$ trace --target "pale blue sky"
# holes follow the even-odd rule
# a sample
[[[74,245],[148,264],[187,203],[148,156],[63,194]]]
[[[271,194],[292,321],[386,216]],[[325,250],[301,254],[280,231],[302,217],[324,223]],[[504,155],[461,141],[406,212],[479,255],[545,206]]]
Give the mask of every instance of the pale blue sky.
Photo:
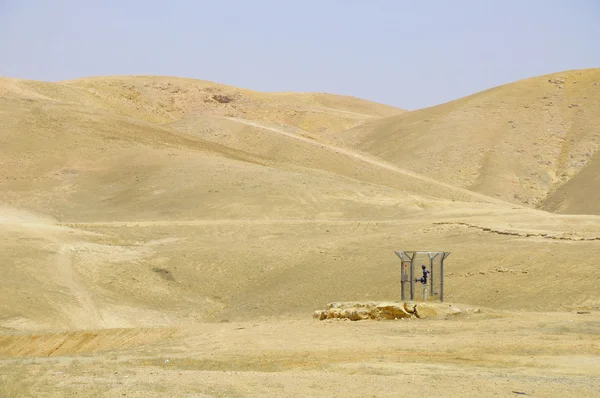
[[[352,0],[215,0],[211,1],[175,0],[167,1],[109,0],[97,1],[75,0],[0,0],[0,76],[55,81],[89,76],[145,74],[193,77],[263,91],[309,91],[347,94],[410,109],[433,105],[518,79],[570,69],[600,67],[600,0],[456,0],[452,1]]]

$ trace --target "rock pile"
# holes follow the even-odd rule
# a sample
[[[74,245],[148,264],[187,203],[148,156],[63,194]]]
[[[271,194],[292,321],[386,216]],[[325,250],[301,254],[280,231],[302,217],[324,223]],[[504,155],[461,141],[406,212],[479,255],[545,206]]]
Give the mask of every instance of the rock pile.
[[[426,318],[443,318],[461,313],[460,309],[453,307],[449,304],[440,303],[388,302],[335,302],[327,305],[327,309],[314,311],[313,317],[319,320],[332,319],[348,319],[354,321],[371,319],[376,320],[384,320],[405,319],[414,317],[419,319]]]

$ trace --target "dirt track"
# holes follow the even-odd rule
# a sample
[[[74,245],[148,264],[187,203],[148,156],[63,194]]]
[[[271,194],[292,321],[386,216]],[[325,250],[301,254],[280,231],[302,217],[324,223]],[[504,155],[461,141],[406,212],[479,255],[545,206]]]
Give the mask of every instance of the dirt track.
[[[448,184],[398,167],[390,163],[358,152],[353,150],[330,144],[309,139],[301,135],[290,132],[283,129],[271,126],[267,124],[248,120],[233,118],[228,119],[241,123],[269,130],[297,140],[300,140],[321,148],[325,148],[332,151],[384,169],[431,184],[451,190],[467,196],[473,197],[484,203],[493,203],[510,207],[515,207],[516,205],[484,195]]]

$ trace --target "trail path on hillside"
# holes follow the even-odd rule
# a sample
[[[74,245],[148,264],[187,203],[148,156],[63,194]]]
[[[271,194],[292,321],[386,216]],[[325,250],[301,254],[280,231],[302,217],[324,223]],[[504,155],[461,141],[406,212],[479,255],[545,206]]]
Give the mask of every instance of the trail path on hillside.
[[[69,227],[86,226],[125,227],[144,227],[167,226],[193,226],[216,225],[261,225],[284,224],[296,225],[313,224],[334,224],[338,225],[361,224],[380,224],[399,223],[407,220],[395,219],[371,220],[364,220],[360,219],[352,220],[306,219],[214,219],[212,220],[208,219],[206,220],[163,220],[131,221],[109,221],[87,222],[68,222],[58,223],[57,225]]]
[[[226,118],[227,119],[244,124],[268,130],[298,140],[309,143],[314,146],[327,149],[361,161],[373,165],[413,178],[429,183],[443,187],[456,192],[468,195],[488,203],[492,203],[515,207],[523,207],[497,199],[449,184],[403,169],[382,160],[371,157],[348,149],[325,143],[315,141],[309,138],[272,126],[254,121],[230,117]]]

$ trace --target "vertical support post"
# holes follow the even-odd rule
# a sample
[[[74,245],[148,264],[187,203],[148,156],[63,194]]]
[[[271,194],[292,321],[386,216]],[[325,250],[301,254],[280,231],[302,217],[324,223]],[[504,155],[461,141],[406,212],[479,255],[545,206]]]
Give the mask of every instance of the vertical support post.
[[[406,301],[406,284],[408,281],[408,272],[407,268],[408,264],[407,257],[409,258],[408,254],[402,251],[395,251],[395,253],[401,260],[401,268],[400,272],[401,280],[401,300]]]
[[[430,260],[430,294],[432,297],[436,294],[434,288],[434,261],[439,254],[440,253],[435,253],[437,254],[433,255],[430,253],[428,253],[428,256]]]
[[[443,302],[444,300],[444,260],[445,256],[442,256],[441,261],[441,265],[440,269],[441,273],[440,278],[440,301]]]
[[[404,272],[404,267],[405,265],[403,261],[401,264],[401,300],[404,301],[405,301],[405,289]]]
[[[435,296],[434,283],[434,259],[435,257],[431,258],[430,259],[430,293],[433,298]]]
[[[441,277],[440,281],[441,281],[440,301],[443,302],[444,300],[444,261],[450,254],[450,252],[445,252],[442,254],[441,261]]]
[[[414,259],[416,256],[416,254],[412,256],[410,266],[410,293],[411,301],[415,300],[414,296],[415,290],[415,284],[414,265]]]
[[[401,297],[403,301],[406,300],[406,286],[408,282],[409,284],[409,269],[408,271],[409,261],[405,258],[402,262],[401,269],[402,289],[402,293]]]

